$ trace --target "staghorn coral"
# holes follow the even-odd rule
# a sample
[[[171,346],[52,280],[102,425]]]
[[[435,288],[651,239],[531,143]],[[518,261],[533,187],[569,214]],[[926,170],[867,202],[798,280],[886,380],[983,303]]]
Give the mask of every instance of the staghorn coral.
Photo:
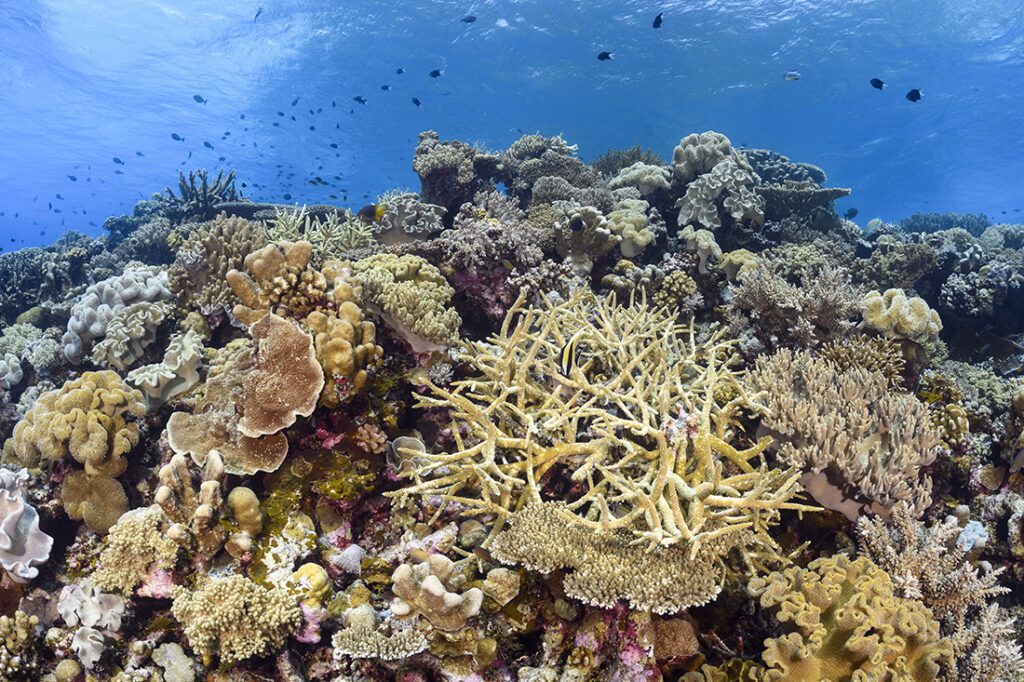
[[[199,382],[198,370],[202,361],[203,344],[198,333],[192,329],[180,334],[171,339],[161,363],[140,367],[127,374],[126,381],[137,388],[146,396],[147,404],[150,408],[157,408],[179,395],[189,390]]]
[[[805,568],[793,567],[750,582],[748,588],[751,595],[758,598],[762,607],[772,612],[783,633],[766,641],[761,664],[754,663],[730,668],[728,673],[705,666],[701,671],[683,676],[689,682],[723,679],[762,680],[857,680],[882,679],[924,681],[935,680],[952,659],[950,643],[940,637],[939,626],[928,609],[920,603],[897,596],[888,575],[866,558],[851,559],[844,555],[814,560]]]
[[[208,664],[214,655],[218,655],[222,665],[230,666],[249,658],[269,655],[284,645],[288,636],[298,630],[301,620],[299,608],[282,589],[268,589],[240,575],[223,578],[211,578],[194,590],[175,588],[172,609],[173,617],[182,624],[190,646]]]
[[[458,582],[454,564],[448,557],[440,554],[432,554],[423,561],[414,564],[401,563],[392,574],[392,590],[396,597],[391,606],[392,614],[401,619],[409,619],[421,615],[436,628],[448,631],[456,631],[465,627],[467,620],[478,613],[482,604],[483,594],[479,588],[473,587],[461,593],[456,592]]]
[[[305,206],[301,208],[285,209],[274,207],[274,220],[265,223],[265,230],[268,242],[294,242],[305,241],[311,244],[311,255],[310,262],[315,268],[329,259],[338,257],[347,252],[367,247],[374,243],[373,232],[370,225],[354,217],[349,217],[343,220],[343,216],[336,211],[319,216],[310,215]]]
[[[34,507],[27,502],[29,475],[25,468],[16,472],[0,468],[0,565],[13,582],[24,583],[37,577],[39,573],[37,566],[45,563],[49,558],[54,539],[39,528],[39,516]]]
[[[352,264],[352,271],[362,286],[367,303],[397,332],[419,353],[457,343],[461,321],[459,314],[448,305],[454,291],[437,268],[420,257],[409,255],[378,254]]]
[[[681,545],[694,555],[703,543],[752,527],[759,529],[748,545],[770,553],[775,545],[766,531],[782,509],[811,509],[791,500],[798,492],[794,473],[755,464],[768,440],[740,448],[730,444],[735,414],[749,399],[728,368],[735,358],[731,343],[716,338],[698,345],[685,328],[664,318],[661,313],[636,300],[627,307],[582,292],[557,305],[548,302],[544,308],[526,308],[522,295],[498,334],[485,343],[474,342],[461,357],[477,374],[443,389],[428,382],[429,394],[419,397],[419,406],[450,408],[456,427],[452,453],[419,455],[411,485],[389,494],[399,498],[440,496],[443,505],[456,502],[466,513],[495,513],[499,522],[528,502],[539,501],[545,479],[561,472],[579,485],[566,507],[580,526],[605,532],[620,530],[654,545]],[[558,361],[559,350],[578,333],[581,362],[564,377]],[[735,397],[720,405],[712,397],[725,386],[733,386]]]
[[[177,250],[174,263],[168,270],[171,291],[176,295],[178,306],[185,311],[197,311],[205,315],[212,315],[231,310],[237,301],[226,280],[227,273],[233,269],[241,268],[247,255],[263,247],[266,242],[265,234],[258,223],[221,213],[211,221],[194,226]]]
[[[202,464],[210,450],[217,450],[222,454],[226,473],[249,475],[257,471],[273,471],[279,467],[288,449],[287,439],[279,431],[293,424],[298,416],[309,416],[315,408],[324,385],[323,371],[316,357],[313,338],[294,323],[271,313],[249,327],[255,348],[241,352],[224,372],[208,380],[206,395],[196,413],[174,412],[167,423],[168,441],[177,454],[191,454],[197,463]]]
[[[903,500],[919,515],[930,502],[931,480],[922,468],[932,463],[938,454],[940,437],[933,427],[927,407],[911,395],[890,391],[888,379],[882,373],[861,368],[844,370],[805,351],[794,352],[784,347],[772,356],[761,356],[746,380],[766,408],[761,425],[778,439],[779,458],[803,471],[802,485],[824,506],[842,513],[852,520],[868,511],[886,516],[894,504]]]
[[[155,508],[138,508],[124,514],[111,528],[99,558],[98,566],[92,577],[93,584],[101,590],[131,595],[139,584],[143,582],[151,571],[168,570],[173,569],[178,559],[179,545],[166,534],[167,524],[162,512]]]
[[[126,306],[114,314],[107,326],[104,339],[93,346],[92,359],[96,365],[112,367],[123,372],[140,359],[148,346],[155,340],[158,327],[163,321],[168,311],[166,305],[158,303],[141,302]]]
[[[931,309],[925,301],[918,297],[908,297],[902,290],[890,289],[883,293],[876,290],[867,293],[861,301],[861,310],[864,317],[862,327],[876,331],[889,338],[904,338],[916,341],[934,340],[942,329],[942,323],[937,312]]]

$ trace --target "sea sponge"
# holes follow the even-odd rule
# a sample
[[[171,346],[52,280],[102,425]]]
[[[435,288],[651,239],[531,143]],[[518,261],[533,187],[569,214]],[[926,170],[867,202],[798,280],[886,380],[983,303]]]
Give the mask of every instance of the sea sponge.
[[[860,303],[864,320],[863,327],[876,331],[889,338],[904,338],[916,341],[935,340],[942,329],[942,322],[937,312],[931,309],[921,297],[909,297],[900,289],[889,289],[882,293],[876,290],[867,293]]]
[[[4,461],[34,469],[45,461],[56,461],[68,454],[84,465],[87,473],[95,475],[119,476],[128,465],[125,456],[139,441],[139,428],[135,423],[127,421],[128,416],[142,417],[146,412],[141,393],[127,386],[115,372],[107,370],[96,372],[85,372],[81,377],[67,382],[60,388],[43,394],[15,427],[13,436],[4,444]]]
[[[244,264],[246,272],[232,270],[227,273],[227,281],[241,303],[235,306],[233,312],[235,317],[247,325],[252,325],[271,311],[286,317],[301,319],[325,303],[327,292],[327,281],[323,274],[309,266],[312,253],[312,245],[306,241],[293,242],[273,242],[245,257]]]
[[[362,285],[366,300],[373,309],[419,353],[455,344],[459,338],[460,317],[454,308],[449,307],[454,291],[437,268],[418,256],[408,255],[378,254],[352,264],[352,271]]]
[[[851,559],[844,555],[814,560],[805,568],[793,567],[750,582],[748,590],[779,622],[783,634],[766,640],[761,665],[751,664],[745,667],[743,676],[728,679],[761,680],[845,680],[894,679],[923,682],[934,680],[953,659],[950,643],[940,637],[939,625],[928,608],[918,602],[895,596],[890,577],[866,558]],[[718,679],[722,672],[706,666],[701,671],[683,676],[689,682]]]
[[[302,617],[298,606],[284,589],[267,589],[241,575],[222,578],[211,578],[195,589],[175,588],[171,614],[184,626],[184,632],[192,649],[201,656],[207,666],[214,655],[218,655],[223,666],[230,667],[245,659],[271,654],[284,645],[287,637],[298,630]]]
[[[13,582],[24,583],[38,576],[38,566],[48,561],[53,542],[53,538],[40,530],[38,512],[27,502],[29,475],[25,468],[16,472],[6,469],[0,469],[0,564]]]
[[[649,205],[646,201],[635,199],[624,199],[616,204],[614,208],[606,217],[608,229],[613,233],[620,236],[619,248],[624,258],[632,258],[640,255],[655,240],[655,232],[650,228],[647,213]]]
[[[106,337],[94,346],[92,356],[93,362],[98,365],[112,367],[123,371],[140,359],[148,346],[155,340],[158,327],[163,321],[167,312],[167,305],[158,303],[140,302],[125,307],[114,314],[106,328]]]
[[[464,627],[468,619],[478,613],[482,604],[483,594],[479,588],[471,588],[461,593],[456,592],[457,575],[454,571],[454,564],[446,555],[432,554],[425,560],[414,564],[404,563],[399,565],[392,575],[392,590],[396,596],[390,608],[397,618],[412,618],[419,614],[428,620],[434,627],[448,631],[457,631]]]
[[[199,382],[199,368],[202,362],[203,344],[200,336],[195,330],[189,330],[183,334],[179,334],[171,339],[161,363],[149,365],[135,369],[127,374],[126,381],[140,390],[146,397],[149,408],[156,408],[190,389]]]

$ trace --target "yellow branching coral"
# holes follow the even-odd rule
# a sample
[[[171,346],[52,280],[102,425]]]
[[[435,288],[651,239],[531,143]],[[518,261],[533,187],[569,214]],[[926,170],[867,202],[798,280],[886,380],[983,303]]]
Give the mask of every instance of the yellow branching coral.
[[[378,254],[353,263],[353,271],[362,284],[367,301],[378,310],[385,321],[408,341],[415,352],[423,352],[454,344],[458,341],[461,318],[449,304],[454,291],[437,268],[421,257],[410,255]]]
[[[908,297],[901,289],[889,289],[884,292],[871,291],[862,299],[861,306],[865,327],[877,331],[890,338],[904,338],[918,341],[935,340],[942,329],[942,323],[937,312],[931,309],[925,301],[918,297]]]
[[[904,499],[919,513],[930,503],[931,480],[921,469],[934,461],[939,449],[940,436],[933,427],[927,406],[910,394],[891,391],[887,377],[879,372],[856,368],[844,371],[831,363],[803,351],[795,353],[784,348],[773,355],[760,357],[747,380],[768,407],[762,424],[780,439],[779,457],[806,472],[802,483],[818,502],[854,520],[866,510],[887,516],[894,503]]]
[[[4,445],[4,461],[35,469],[44,461],[56,461],[69,454],[85,466],[85,471],[91,475],[117,476],[124,472],[128,462],[124,457],[139,441],[139,430],[136,424],[127,420],[129,416],[142,417],[146,410],[142,394],[126,385],[115,371],[86,372],[77,379],[66,382],[63,387],[43,394],[15,427],[13,436]]]
[[[241,303],[234,308],[234,315],[245,324],[251,325],[266,315],[267,311],[300,319],[323,305],[327,294],[327,282],[323,273],[308,266],[312,255],[312,246],[308,241],[271,243],[245,257],[244,265],[247,272],[232,270],[227,273],[227,282]]]
[[[139,508],[123,515],[111,529],[100,556],[98,568],[92,577],[93,583],[102,590],[130,595],[151,569],[171,569],[177,563],[179,545],[166,535],[165,518],[159,509]]]
[[[716,337],[698,345],[691,328],[680,326],[643,302],[619,307],[613,297],[601,299],[581,291],[565,302],[543,308],[525,308],[523,296],[512,308],[500,332],[485,343],[474,342],[462,358],[477,374],[443,389],[428,382],[429,394],[419,397],[419,406],[448,408],[453,412],[456,447],[452,453],[418,454],[413,484],[392,494],[400,498],[418,496],[461,504],[468,513],[495,513],[500,521],[529,503],[541,501],[540,487],[558,470],[577,485],[563,512],[577,525],[597,531],[629,533],[653,546],[683,545],[694,557],[702,544],[736,532],[752,531],[757,543],[775,547],[767,532],[782,509],[811,510],[796,501],[798,471],[769,470],[760,458],[769,438],[744,448],[732,445],[736,412],[753,402],[729,368],[735,357],[732,343]],[[574,335],[578,340],[578,361],[565,377],[559,352]],[[725,385],[734,386],[733,397],[722,405],[714,399]]]
[[[940,638],[939,625],[928,608],[918,602],[896,596],[889,576],[866,558],[851,559],[844,555],[812,561],[807,568],[793,567],[750,582],[749,591],[779,622],[784,634],[766,641],[761,664],[731,665],[732,674],[727,678],[710,666],[684,677],[689,682],[723,679],[769,681],[819,682],[826,680],[901,680],[923,682],[937,679],[943,668],[951,663],[951,647],[948,641]]]
[[[228,667],[248,658],[269,655],[284,645],[288,636],[297,631],[301,621],[300,609],[285,589],[266,589],[241,575],[210,579],[197,589],[175,588],[172,614],[184,627],[184,631],[192,649],[202,656],[207,666],[214,655],[219,655],[221,663]]]
[[[40,619],[34,615],[30,616],[18,609],[12,617],[0,615],[0,678],[7,680],[35,679],[38,672],[38,655],[37,648],[39,641],[36,631]]]

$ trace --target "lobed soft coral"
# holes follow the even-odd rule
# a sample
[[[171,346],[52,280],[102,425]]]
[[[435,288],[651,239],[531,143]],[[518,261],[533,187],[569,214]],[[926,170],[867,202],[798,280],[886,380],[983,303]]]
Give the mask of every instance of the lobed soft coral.
[[[935,340],[942,329],[942,323],[937,312],[931,309],[921,297],[908,297],[902,290],[890,289],[884,292],[874,291],[868,292],[861,301],[864,328],[876,331],[889,338],[902,338],[918,341]]]

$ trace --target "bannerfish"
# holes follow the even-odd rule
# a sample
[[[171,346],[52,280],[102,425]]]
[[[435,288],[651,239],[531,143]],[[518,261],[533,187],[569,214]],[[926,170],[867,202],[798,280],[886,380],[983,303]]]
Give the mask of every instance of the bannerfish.
[[[204,106],[207,102],[207,100],[200,95],[199,96],[198,94],[193,96],[193,100],[198,103],[204,104]]]
[[[910,90],[906,95],[906,99],[912,102],[916,102],[922,99],[923,95],[923,91],[919,89],[915,88]]]
[[[420,107],[422,103],[421,102],[417,97],[413,97],[411,101],[416,107]]]
[[[437,78],[441,76],[442,74],[442,70],[438,69],[437,69],[430,71],[429,76],[432,78]]]
[[[859,212],[857,208],[851,207],[844,214],[844,219],[851,220],[857,216]]]
[[[356,96],[352,98],[354,99],[353,100],[362,105],[366,105],[367,101],[364,97],[360,96]]]
[[[881,90],[885,87],[885,83],[881,79],[877,78],[872,78],[869,82],[873,88]]]
[[[577,351],[579,339],[586,328],[579,328],[561,349],[559,355],[559,365],[562,376],[569,377],[573,368],[576,366],[577,358]]]
[[[597,59],[601,61],[607,61],[613,59],[613,52],[604,51],[597,54]]]
[[[181,142],[185,141],[185,138],[184,138],[176,133],[171,133],[171,137],[173,140]]]
[[[461,22],[469,24],[469,23],[473,23],[476,21],[476,17],[473,15],[467,15],[461,19]]]
[[[663,23],[663,13],[659,12],[654,19],[652,24],[652,28],[657,29],[661,27]]]
[[[788,81],[796,81],[800,79],[801,75],[799,71],[795,70],[789,70],[784,75],[784,79]]]

